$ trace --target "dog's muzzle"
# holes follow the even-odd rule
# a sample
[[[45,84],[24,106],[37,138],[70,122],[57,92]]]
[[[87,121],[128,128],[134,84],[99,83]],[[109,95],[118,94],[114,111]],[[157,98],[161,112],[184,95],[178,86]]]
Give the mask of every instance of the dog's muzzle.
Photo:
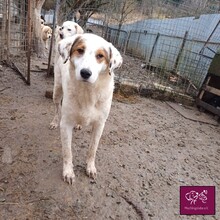
[[[63,34],[60,34],[60,38],[63,39],[64,38]]]
[[[81,70],[80,73],[81,77],[85,80],[89,79],[92,74],[92,72],[88,69],[85,68]]]

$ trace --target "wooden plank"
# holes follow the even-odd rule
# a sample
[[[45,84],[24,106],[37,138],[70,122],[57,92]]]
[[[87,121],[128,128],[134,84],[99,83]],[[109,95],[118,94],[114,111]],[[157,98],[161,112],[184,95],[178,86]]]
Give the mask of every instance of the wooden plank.
[[[198,111],[197,109],[188,107],[187,108],[183,106],[176,103],[170,102],[166,102],[169,106],[175,110],[185,118],[190,120],[192,121],[199,122],[207,124],[209,124],[217,126],[218,124],[219,123],[206,114]]]
[[[206,85],[205,84],[204,90],[208,92],[212,93],[218,96],[220,96],[220,90],[210,86]]]
[[[204,84],[204,85],[208,85],[209,82],[211,78],[211,76],[208,76],[208,77],[205,83]],[[199,99],[202,99],[203,96],[205,91],[203,90],[202,90],[199,96]]]

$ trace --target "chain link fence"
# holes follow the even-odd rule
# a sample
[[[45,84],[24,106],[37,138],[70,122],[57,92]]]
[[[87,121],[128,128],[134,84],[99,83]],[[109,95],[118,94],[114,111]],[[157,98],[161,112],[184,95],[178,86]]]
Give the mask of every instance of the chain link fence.
[[[27,84],[30,84],[30,63],[31,29],[30,19],[31,9],[31,0],[0,0],[0,57],[0,61],[8,65],[21,75],[21,76]]]

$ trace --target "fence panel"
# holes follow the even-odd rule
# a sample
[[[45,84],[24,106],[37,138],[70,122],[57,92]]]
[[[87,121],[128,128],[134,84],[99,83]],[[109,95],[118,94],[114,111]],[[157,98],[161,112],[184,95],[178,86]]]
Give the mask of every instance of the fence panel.
[[[138,71],[138,65],[135,74],[142,73],[141,79],[153,77],[147,82],[156,83],[160,83],[171,88],[177,92],[186,93],[194,97],[198,92],[206,75],[211,62],[215,54],[220,47],[220,25],[219,0],[205,1],[196,1],[186,0],[182,1],[164,0],[152,1],[150,6],[146,4],[146,1],[138,1],[134,9],[127,12],[123,11],[126,7],[119,8],[122,6],[128,5],[135,2],[122,0],[117,2],[112,0],[112,7],[108,5],[109,6],[97,9],[91,8],[79,8],[82,11],[92,15],[88,20],[82,16],[78,21],[80,25],[82,24],[86,32],[92,32],[101,36],[111,42],[118,48],[127,55],[140,59],[142,63],[146,65],[145,78],[142,70]],[[58,18],[58,22],[59,26],[63,21],[73,19],[78,8],[73,9],[69,0],[65,0],[60,3]],[[126,20],[119,20],[126,14]]]
[[[175,73],[177,78],[179,77],[183,78],[193,85],[196,91],[191,95],[196,95],[196,94],[201,86],[206,75],[211,62],[220,45],[220,14],[210,15],[202,15],[195,22],[193,17],[159,20],[161,19],[144,20],[122,26],[122,30],[120,33],[119,38],[123,38],[121,34],[125,30],[130,33],[126,43],[126,50],[124,52],[144,60],[148,66],[152,66],[157,68],[161,71],[162,70],[171,72],[173,74]],[[171,74],[168,74],[168,81]]]
[[[0,28],[1,28],[0,39],[1,44],[0,55],[0,61],[4,61],[8,65],[20,74],[27,84],[30,84],[30,55],[31,33],[31,25],[30,21],[31,7],[31,0],[26,1],[20,0],[8,0],[6,1],[0,0],[0,14],[1,24]]]
[[[6,42],[6,20],[7,16],[6,11],[7,13],[7,9],[6,5],[7,7],[6,1],[1,0],[0,3],[0,60],[3,60],[4,57],[6,52],[6,46],[5,48]]]

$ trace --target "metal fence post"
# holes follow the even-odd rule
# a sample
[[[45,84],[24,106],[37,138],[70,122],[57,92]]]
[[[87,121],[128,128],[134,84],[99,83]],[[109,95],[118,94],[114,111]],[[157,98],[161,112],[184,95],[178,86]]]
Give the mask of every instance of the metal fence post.
[[[131,31],[129,31],[127,35],[126,42],[125,40],[125,45],[123,53],[126,54],[127,49],[130,39],[131,35]]]
[[[152,58],[153,54],[157,43],[160,35],[160,33],[157,34],[157,35],[154,43],[150,54],[149,61],[148,61],[150,65]]]
[[[181,56],[183,52],[184,47],[188,36],[188,31],[186,31],[181,45],[180,49],[175,62],[174,67],[174,71],[176,71],[180,60]]]

